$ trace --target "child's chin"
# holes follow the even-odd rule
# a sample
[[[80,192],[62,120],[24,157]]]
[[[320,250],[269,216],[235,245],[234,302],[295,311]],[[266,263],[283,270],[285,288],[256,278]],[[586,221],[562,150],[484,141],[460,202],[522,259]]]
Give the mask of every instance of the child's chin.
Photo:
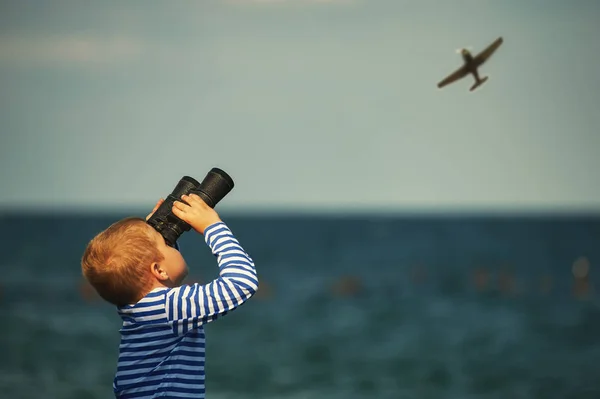
[[[188,271],[186,270],[177,280],[177,284],[180,285],[182,284],[188,275]]]

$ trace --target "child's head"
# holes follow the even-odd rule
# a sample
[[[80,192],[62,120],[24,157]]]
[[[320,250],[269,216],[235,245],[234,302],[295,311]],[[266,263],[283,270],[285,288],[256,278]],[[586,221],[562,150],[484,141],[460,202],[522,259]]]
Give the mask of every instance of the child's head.
[[[177,250],[166,245],[162,236],[141,218],[126,218],[113,224],[92,239],[85,250],[81,262],[83,274],[89,282],[103,299],[117,306],[135,303],[145,296],[149,291],[158,286],[174,286],[179,285],[187,273],[187,266],[182,256]]]

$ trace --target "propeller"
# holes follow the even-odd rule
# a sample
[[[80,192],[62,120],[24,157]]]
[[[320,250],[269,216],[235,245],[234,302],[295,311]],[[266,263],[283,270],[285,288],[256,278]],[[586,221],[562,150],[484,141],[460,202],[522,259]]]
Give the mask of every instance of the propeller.
[[[473,51],[473,47],[471,46],[466,46],[468,47],[459,48],[454,51],[458,54],[461,54],[464,49],[469,50],[467,51],[471,52]]]

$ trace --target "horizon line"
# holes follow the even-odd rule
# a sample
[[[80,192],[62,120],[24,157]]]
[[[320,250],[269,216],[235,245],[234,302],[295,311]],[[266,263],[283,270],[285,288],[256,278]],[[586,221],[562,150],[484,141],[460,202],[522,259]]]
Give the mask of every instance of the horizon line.
[[[367,216],[386,217],[583,217],[600,218],[600,207],[545,207],[541,206],[533,207],[486,207],[482,206],[444,207],[392,207],[388,206],[352,207],[333,207],[329,206],[311,207],[277,207],[257,206],[237,207],[227,206],[216,210],[221,214],[230,217],[293,217],[297,216],[312,217],[363,217]],[[136,215],[145,216],[151,211],[142,206],[114,206],[105,207],[83,206],[0,206],[0,217],[10,216],[14,217],[62,215],[67,216],[95,216]]]

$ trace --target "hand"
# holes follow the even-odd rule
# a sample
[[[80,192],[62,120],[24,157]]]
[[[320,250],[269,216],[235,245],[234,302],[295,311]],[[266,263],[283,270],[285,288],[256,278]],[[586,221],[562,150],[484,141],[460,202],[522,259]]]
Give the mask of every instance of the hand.
[[[205,229],[216,222],[222,221],[214,209],[209,206],[196,194],[192,194],[190,195],[184,195],[180,198],[185,202],[174,201],[172,211],[175,216],[186,222],[199,233],[203,234]]]
[[[156,211],[164,201],[164,199],[160,198],[162,199],[159,199],[155,206],[150,214],[147,215],[145,220],[147,221]]]

